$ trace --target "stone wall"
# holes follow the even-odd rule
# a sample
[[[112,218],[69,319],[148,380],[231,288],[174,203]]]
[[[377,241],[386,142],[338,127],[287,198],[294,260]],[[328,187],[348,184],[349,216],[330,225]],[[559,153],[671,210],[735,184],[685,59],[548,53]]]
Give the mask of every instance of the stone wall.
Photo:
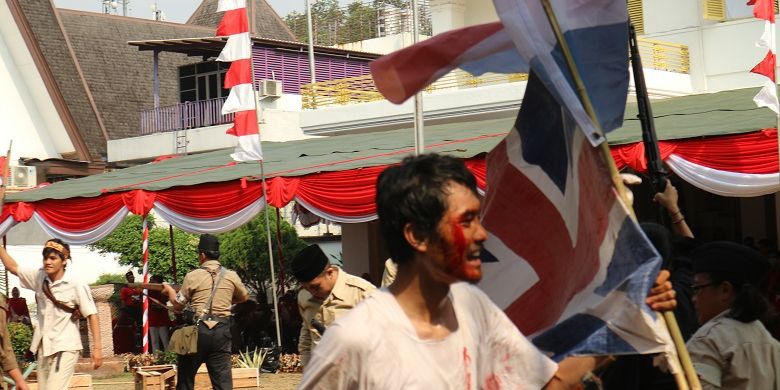
[[[112,329],[112,317],[111,306],[109,303],[109,299],[112,295],[114,291],[114,286],[109,284],[96,286],[91,287],[92,293],[98,312],[98,316],[102,346],[102,356],[104,359],[108,357],[114,356],[114,351]],[[93,342],[92,332],[90,330],[89,335],[89,347]],[[85,352],[91,350],[90,346]]]

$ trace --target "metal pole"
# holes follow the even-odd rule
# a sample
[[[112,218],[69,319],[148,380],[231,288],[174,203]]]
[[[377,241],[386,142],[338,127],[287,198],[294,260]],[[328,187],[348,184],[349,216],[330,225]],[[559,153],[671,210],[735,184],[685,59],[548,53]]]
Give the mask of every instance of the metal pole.
[[[415,152],[416,156],[424,152],[424,122],[423,99],[422,92],[417,92],[414,97],[414,130]],[[418,9],[418,0],[412,0],[413,35],[413,43],[418,43],[420,31]]]
[[[276,281],[274,267],[274,259],[272,251],[272,247],[269,218],[268,218],[267,209],[263,211],[265,215],[266,229],[268,247],[271,281],[273,293],[274,315],[276,325],[277,345],[281,347],[281,335],[279,319],[278,305],[276,293]],[[250,45],[250,67],[252,87],[253,97],[255,106],[256,118],[259,122],[261,115],[258,99],[255,81],[254,63],[252,59],[253,55],[253,47],[254,41]],[[263,196],[266,201],[266,209],[268,206],[268,202],[267,189],[262,160],[260,159],[261,177],[263,192]],[[248,12],[246,17],[249,17]]]
[[[271,285],[273,302],[275,317],[275,324],[277,339],[277,346],[281,347],[281,336],[279,316],[278,305],[278,300],[276,288],[276,279],[272,244],[271,239],[270,221],[268,215],[268,208],[271,205],[268,203],[267,188],[264,172],[264,165],[262,160],[260,160],[261,173],[263,193],[263,196],[266,201],[265,208],[263,212],[265,216],[265,221],[268,249],[271,279]]]
[[[154,106],[155,109],[160,108],[160,90],[159,67],[159,50],[153,50],[153,84]]]
[[[316,96],[315,85],[316,81],[315,64],[313,41],[314,40],[312,16],[310,0],[305,0],[306,6],[307,23],[308,45],[308,54],[310,75],[311,91],[311,97],[312,99],[311,104],[312,108],[316,108]]]

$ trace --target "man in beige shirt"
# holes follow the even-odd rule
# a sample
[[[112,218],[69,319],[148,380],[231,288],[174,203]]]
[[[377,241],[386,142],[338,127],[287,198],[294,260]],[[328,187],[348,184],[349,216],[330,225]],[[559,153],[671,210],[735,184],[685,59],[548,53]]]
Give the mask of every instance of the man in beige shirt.
[[[102,365],[101,340],[98,323],[97,310],[88,285],[78,278],[73,272],[66,269],[70,259],[70,246],[58,239],[53,239],[46,242],[42,251],[43,260],[42,268],[21,266],[4,250],[0,249],[0,257],[6,269],[18,277],[22,287],[35,291],[38,308],[38,325],[35,329],[30,350],[37,353],[38,365],[37,373],[38,385],[40,389],[65,389],[68,385],[83,347],[80,335],[78,317],[87,318],[93,337],[93,342],[91,354],[94,369]]]
[[[217,390],[232,390],[231,349],[232,338],[230,330],[232,304],[244,302],[248,299],[248,292],[236,273],[221,266],[219,262],[219,241],[214,235],[202,234],[198,245],[200,266],[186,275],[178,295],[169,284],[164,286],[164,292],[176,311],[182,311],[186,304],[190,305],[194,313],[198,328],[198,353],[187,355],[178,355],[177,390],[193,390],[196,372],[202,363],[206,363],[212,387]],[[208,306],[211,296],[211,307]]]
[[[292,262],[291,272],[301,285],[301,289],[298,294],[298,304],[302,319],[298,348],[301,355],[301,364],[305,367],[311,357],[311,351],[319,342],[327,326],[356,305],[375,290],[375,286],[362,278],[349,274],[329,262],[326,256],[318,245],[314,244],[305,248],[296,255]]]

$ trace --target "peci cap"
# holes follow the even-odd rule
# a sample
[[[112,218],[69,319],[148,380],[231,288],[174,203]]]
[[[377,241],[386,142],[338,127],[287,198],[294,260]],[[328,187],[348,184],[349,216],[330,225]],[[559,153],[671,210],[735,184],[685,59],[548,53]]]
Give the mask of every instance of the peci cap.
[[[715,272],[724,273],[736,281],[749,282],[757,287],[765,277],[770,267],[769,261],[757,251],[744,245],[725,241],[717,241],[704,244],[693,251],[692,256],[694,273],[700,273]]]
[[[325,254],[317,244],[312,244],[303,249],[296,254],[292,261],[291,268],[291,272],[296,279],[300,282],[308,282],[316,277],[326,269],[329,263],[327,256]]]
[[[219,252],[219,246],[220,246],[218,238],[216,236],[209,234],[201,234],[198,246],[198,250],[214,252]]]

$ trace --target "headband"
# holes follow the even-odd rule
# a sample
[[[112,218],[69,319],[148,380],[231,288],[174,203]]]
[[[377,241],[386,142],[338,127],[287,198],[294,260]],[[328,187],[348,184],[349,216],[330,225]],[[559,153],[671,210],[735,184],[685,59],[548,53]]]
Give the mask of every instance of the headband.
[[[51,248],[59,252],[63,256],[63,260],[65,260],[69,259],[69,253],[67,249],[62,245],[56,242],[52,241],[47,241],[44,247],[47,248]]]

